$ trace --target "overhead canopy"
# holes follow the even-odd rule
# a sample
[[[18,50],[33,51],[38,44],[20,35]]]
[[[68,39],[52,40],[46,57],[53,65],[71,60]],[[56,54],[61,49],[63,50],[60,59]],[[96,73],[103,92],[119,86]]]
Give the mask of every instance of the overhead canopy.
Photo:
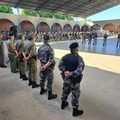
[[[9,5],[9,6],[22,8],[35,10],[40,11],[52,12],[53,14],[53,12],[62,14],[75,16],[78,17],[78,16],[81,17],[87,17],[94,14],[109,8],[120,4],[120,0],[0,0],[0,4],[3,5]]]

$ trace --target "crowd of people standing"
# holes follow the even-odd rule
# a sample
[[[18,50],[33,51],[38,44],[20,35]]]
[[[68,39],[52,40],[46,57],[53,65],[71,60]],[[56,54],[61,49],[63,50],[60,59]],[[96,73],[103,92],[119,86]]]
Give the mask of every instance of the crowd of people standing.
[[[50,41],[55,40],[53,41],[58,41],[63,39],[64,37],[64,40],[73,40],[82,39],[82,44],[86,44],[86,40],[88,40],[88,45],[97,45],[97,37],[98,37],[97,33],[78,33],[74,34],[68,33],[64,35],[62,35],[58,33],[54,34],[49,33],[47,34],[43,33],[40,33],[36,34],[31,34],[28,38],[29,41],[26,45],[25,39],[26,39],[24,34],[19,34],[17,38],[18,39],[15,43],[15,39],[14,34],[10,34],[9,39],[6,43],[8,51],[8,54],[11,71],[13,73],[17,73],[19,72],[20,77],[23,81],[27,81],[28,79],[28,85],[32,87],[32,88],[36,88],[40,87],[40,92],[39,94],[41,95],[47,92],[48,94],[48,100],[51,100],[57,98],[57,94],[53,94],[53,87],[54,73],[53,71],[56,64],[54,55],[54,51],[52,47],[50,45]],[[69,104],[67,100],[68,97],[71,91],[72,95],[72,97],[71,104],[72,102],[73,111],[72,115],[75,116],[82,115],[84,111],[78,109],[79,105],[79,101],[78,101],[80,94],[80,83],[82,79],[82,73],[84,69],[84,62],[81,56],[80,57],[78,53],[79,51],[79,44],[75,42],[74,42],[69,46],[70,50],[70,54],[68,54],[62,57],[59,63],[58,67],[61,72],[62,77],[63,81],[63,87],[61,100],[62,100],[61,104],[61,108],[62,110],[66,108]],[[4,65],[4,52],[3,47],[2,34],[0,34],[0,64],[1,68],[8,67]],[[37,39],[37,42],[43,41],[43,45],[37,51],[35,42],[36,42]],[[103,37],[103,46],[106,46],[107,42],[107,38],[108,36],[106,32]],[[37,70],[37,65],[39,65],[39,70],[40,84],[37,83],[37,74],[38,68]],[[116,47],[120,47],[120,34],[118,34],[118,38]]]
[[[66,33],[54,32],[51,33],[50,31],[48,34],[52,42],[53,41],[62,41],[66,40],[64,41],[71,40],[77,40],[81,39],[82,40],[82,44],[95,45],[93,46],[97,45],[98,37],[99,37],[97,32],[70,32]],[[37,42],[41,42],[43,41],[43,37],[45,33],[46,34],[45,32],[42,32],[34,34],[36,35],[36,40]],[[105,46],[107,45],[107,41],[109,36],[106,31],[101,38],[100,36],[101,40],[103,36],[103,44],[101,45]],[[120,42],[119,38],[120,40],[120,34],[117,35],[117,40],[116,47],[119,47],[120,45],[118,44],[120,44],[119,40]]]
[[[40,93],[38,94],[42,95],[47,92],[48,94],[48,100],[51,100],[57,98],[57,94],[53,94],[53,88],[54,72],[54,68],[56,64],[54,55],[54,51],[52,47],[50,45],[50,40],[51,42],[49,35],[44,34],[43,39],[43,44],[36,52],[36,47],[35,42],[36,40],[34,35],[30,35],[29,38],[29,42],[26,46],[25,43],[25,37],[22,33],[18,35],[18,40],[15,45],[14,42],[14,34],[10,34],[10,37],[6,44],[7,46],[8,51],[8,55],[10,63],[11,72],[14,73],[18,73],[19,71],[20,76],[18,77],[24,81],[29,81],[28,85],[33,87],[31,88],[36,88],[40,87]],[[79,101],[78,101],[80,94],[80,83],[82,79],[82,72],[84,69],[84,62],[81,56],[80,57],[78,53],[79,51],[79,47],[78,43],[73,43],[69,46],[71,53],[65,56],[61,59],[58,67],[59,69],[62,73],[63,84],[63,88],[61,100],[62,100],[61,105],[61,109],[64,110],[68,105],[69,104],[67,100],[69,94],[72,93],[72,102],[73,110],[72,114],[74,117],[83,114],[83,110],[79,110]],[[39,60],[39,70],[40,84],[37,83],[37,63]],[[26,65],[27,66],[28,73],[28,77],[26,74]],[[72,65],[71,67],[69,66]]]

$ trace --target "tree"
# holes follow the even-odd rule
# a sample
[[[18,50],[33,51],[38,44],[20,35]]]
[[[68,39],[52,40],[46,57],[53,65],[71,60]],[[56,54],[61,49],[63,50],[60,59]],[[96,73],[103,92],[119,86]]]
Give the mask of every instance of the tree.
[[[73,16],[66,16],[67,21],[68,20],[72,20],[73,21],[74,20]]]
[[[52,13],[48,12],[38,11],[39,12],[32,10],[22,9],[21,14],[24,15],[37,16],[38,16],[39,13],[39,17],[52,18],[53,18],[54,15],[54,18],[59,19],[64,19],[62,20],[66,19],[69,20],[73,20],[73,17],[71,16],[67,16],[60,14],[56,13]]]
[[[56,19],[65,19],[65,16],[60,14],[55,13],[53,14]]]
[[[6,13],[10,13],[13,14],[13,12],[12,7],[8,6],[2,6],[4,5],[0,6],[0,12]]]
[[[21,15],[26,15],[27,16],[28,15],[33,16],[37,16],[37,12],[33,10],[23,9],[21,11]]]
[[[41,12],[38,12],[40,17],[51,18],[53,18],[53,14],[48,12],[44,12],[40,11]]]

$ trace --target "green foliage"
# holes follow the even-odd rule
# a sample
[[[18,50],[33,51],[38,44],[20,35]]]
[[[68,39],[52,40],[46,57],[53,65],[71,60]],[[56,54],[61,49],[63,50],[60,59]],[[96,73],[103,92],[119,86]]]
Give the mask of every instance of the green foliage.
[[[21,15],[23,16],[27,15],[25,13],[25,9],[21,9]]]
[[[54,13],[44,12],[39,12],[39,16],[42,17],[49,18],[53,18],[53,16],[57,19],[64,19],[62,20],[66,19],[69,20],[73,20],[73,17],[71,16],[65,16],[61,14]],[[37,11],[25,9],[22,9],[21,11],[21,15],[25,15],[23,16],[27,15],[32,16],[36,16],[34,17],[38,16],[38,15]],[[12,7],[8,6],[0,6],[0,12],[9,13],[13,14],[13,12]]]
[[[8,6],[0,6],[0,12],[7,13],[9,13],[13,14],[13,12],[12,7]]]
[[[66,16],[67,21],[68,20],[72,20],[73,21],[74,20],[73,16]]]
[[[33,16],[37,16],[37,12],[32,10],[24,9],[21,10],[21,15],[28,15]]]
[[[40,17],[51,18],[53,17],[53,14],[48,12],[39,12],[39,15]]]
[[[66,19],[69,20],[73,20],[73,17],[71,16],[65,16],[60,14],[54,13],[45,12],[39,11],[37,14],[37,11],[32,10],[22,9],[21,12],[22,15],[27,15],[34,16],[38,16],[39,13],[39,17],[52,18],[53,18],[53,16],[57,19],[64,19],[62,20]]]
[[[54,17],[58,19],[65,19],[65,16],[60,14],[54,13]]]

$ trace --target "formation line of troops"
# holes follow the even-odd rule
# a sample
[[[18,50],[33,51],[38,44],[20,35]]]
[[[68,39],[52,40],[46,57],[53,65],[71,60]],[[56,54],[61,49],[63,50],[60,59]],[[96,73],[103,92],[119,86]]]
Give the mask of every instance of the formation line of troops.
[[[15,46],[14,41],[14,36],[12,33],[9,40],[7,41],[8,55],[10,63],[11,73],[15,73],[19,72],[20,76],[20,78],[24,81],[28,80],[29,81],[28,85],[33,87],[34,88],[40,87],[40,95],[42,95],[47,92],[48,94],[48,98],[46,99],[51,100],[57,98],[57,94],[53,93],[54,69],[56,62],[55,63],[54,51],[52,47],[50,45],[50,39],[49,35],[44,34],[44,43],[38,50],[38,52],[36,52],[35,38],[34,34],[29,37],[29,42],[26,46],[25,41],[25,37],[23,34],[19,34],[18,38],[19,38]],[[78,53],[79,51],[79,46],[77,42],[73,42],[69,47],[70,49],[70,53],[62,57],[59,63],[58,67],[61,72],[61,74],[63,81],[63,87],[61,101],[61,109],[64,110],[69,104],[67,100],[68,97],[71,92],[72,94],[71,102],[73,109],[72,115],[75,116],[81,115],[83,114],[83,110],[79,110],[79,105],[80,87],[80,83],[82,79],[83,74],[82,73],[84,69],[84,62],[81,56],[80,57]],[[40,84],[37,83],[37,59],[39,62],[39,66],[40,70],[39,72],[40,80]],[[28,73],[28,77],[26,74],[26,67],[27,65]]]
[[[97,40],[98,36],[98,33],[96,32],[70,32],[66,33],[56,32],[49,32],[47,33],[52,41],[58,41],[67,40],[65,41],[70,40],[77,40],[82,39],[82,43],[83,45],[87,43],[88,40],[88,45],[92,45],[96,46],[97,44],[98,38]],[[38,32],[40,33],[35,33],[36,41],[39,42],[40,42],[44,40],[43,38],[46,33],[44,32]],[[105,46],[107,45],[108,36],[107,32],[105,32],[102,37],[103,37],[103,41],[102,45]],[[120,41],[119,43],[120,39],[120,33],[118,33],[117,38],[117,42],[116,47],[119,47],[120,45]]]
[[[4,49],[3,40],[3,36],[4,35],[0,34],[0,67],[3,68],[7,67],[8,66],[4,65]]]
[[[48,100],[51,100],[57,98],[57,94],[53,94],[53,87],[52,89],[54,78],[54,70],[56,62],[55,63],[54,51],[52,47],[50,45],[51,39],[50,41],[50,36],[44,33],[43,40],[44,43],[37,51],[35,43],[36,41],[36,36],[33,35],[29,36],[29,42],[27,45],[25,42],[25,35],[23,34],[19,34],[18,37],[19,39],[15,45],[14,42],[15,39],[13,34],[10,34],[10,38],[7,42],[8,55],[10,64],[11,72],[14,73],[18,73],[18,71],[20,75],[20,79],[24,81],[28,80],[29,81],[28,85],[34,88],[40,87],[40,95],[42,95],[47,92],[48,94]],[[62,57],[59,63],[58,67],[61,72],[61,74],[63,81],[63,85],[61,101],[61,109],[64,110],[69,104],[67,100],[68,97],[71,92],[72,94],[71,103],[73,108],[73,112],[72,115],[75,116],[81,115],[83,114],[83,110],[79,110],[79,103],[80,89],[80,85],[83,75],[82,73],[84,69],[84,62],[81,56],[80,57],[78,53],[79,51],[79,46],[77,42],[73,42],[69,47],[70,49],[70,53]],[[4,65],[4,51],[2,38],[3,38],[2,34],[0,34],[0,67],[5,68],[3,67],[8,67]],[[39,67],[40,71],[39,72],[40,80],[40,84],[37,83],[37,63],[39,60]],[[104,37],[103,46],[106,46],[107,38],[107,34],[105,34]],[[120,34],[118,34],[118,38],[116,47],[120,47]],[[94,35],[95,38],[93,43],[96,45],[97,43],[97,35]],[[89,43],[87,44],[91,44],[91,40],[90,40],[92,37],[89,38]],[[28,69],[28,77],[26,74],[26,69]],[[84,43],[84,38],[83,41],[83,45]]]

